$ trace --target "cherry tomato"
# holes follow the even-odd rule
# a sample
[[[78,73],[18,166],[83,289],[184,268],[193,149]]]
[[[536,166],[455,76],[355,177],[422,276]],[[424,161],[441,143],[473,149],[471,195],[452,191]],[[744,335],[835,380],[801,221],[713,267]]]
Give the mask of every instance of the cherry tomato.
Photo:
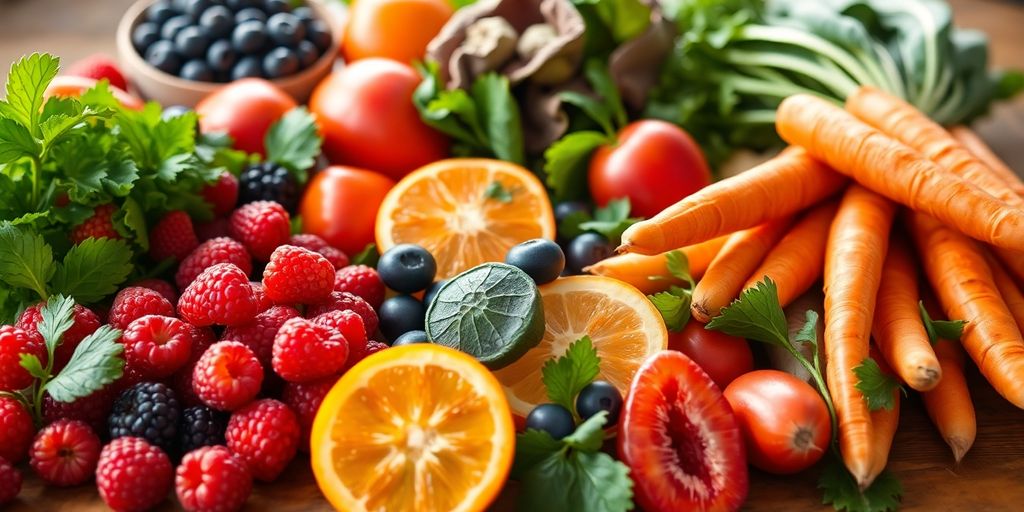
[[[269,127],[286,113],[297,106],[295,99],[265,79],[247,78],[230,83],[201,100],[195,108],[200,117],[200,127],[203,132],[227,132],[235,140],[234,147],[252,153],[265,154],[264,139]]]
[[[757,468],[773,474],[793,474],[814,465],[824,455],[830,442],[831,426],[829,412],[821,395],[809,384],[788,373],[775,370],[758,370],[746,374],[734,380],[725,390],[724,395],[734,412],[745,440],[749,462]]]
[[[352,3],[342,45],[342,51],[346,62],[372,57],[388,58],[409,64],[424,57],[428,43],[434,38],[455,11],[447,0],[357,0]]]
[[[45,90],[44,97],[79,97],[86,91],[93,88],[98,82],[97,80],[90,78],[74,76],[57,76],[51,82]],[[113,95],[124,107],[134,110],[141,110],[144,106],[143,101],[137,97],[115,86],[110,85],[109,89]]]
[[[332,245],[351,255],[357,254],[374,241],[374,230],[377,212],[386,194],[395,185],[392,180],[378,173],[344,166],[331,166],[314,175],[307,188],[300,204],[300,212],[305,232],[318,235]]]
[[[628,196],[631,202],[633,215],[650,218],[662,210],[712,182],[710,172],[701,150],[687,133],[673,124],[657,120],[641,120],[629,124],[619,133],[616,143],[598,148],[591,159],[589,167],[589,180],[591,196],[600,207],[612,200]]]
[[[705,329],[704,324],[692,319],[681,332],[670,332],[668,349],[681,351],[688,356],[706,372],[720,389],[724,389],[728,384],[738,377],[754,369],[753,355],[746,340],[719,332]]]
[[[391,60],[372,58],[358,61],[330,75],[314,89],[309,105],[316,117],[324,138],[323,150],[332,163],[350,165],[384,173],[397,180],[420,166],[447,157],[448,141],[443,135],[423,123],[411,99],[413,92],[421,79],[410,66]]]

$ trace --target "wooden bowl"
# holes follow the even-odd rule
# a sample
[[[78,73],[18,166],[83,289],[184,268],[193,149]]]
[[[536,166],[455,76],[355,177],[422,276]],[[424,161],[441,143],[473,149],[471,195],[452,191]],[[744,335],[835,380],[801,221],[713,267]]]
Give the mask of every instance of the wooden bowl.
[[[164,105],[178,105],[193,107],[203,98],[227,84],[186,80],[164,72],[147,63],[134,47],[131,40],[132,31],[141,20],[146,10],[155,0],[138,0],[126,11],[119,24],[116,37],[119,58],[124,72],[135,91],[145,99],[157,101]],[[293,97],[298,103],[305,103],[315,86],[330,73],[338,53],[340,36],[338,26],[332,19],[333,14],[318,0],[307,0],[307,4],[319,19],[324,20],[332,32],[331,46],[312,66],[294,75],[272,80],[274,84]]]

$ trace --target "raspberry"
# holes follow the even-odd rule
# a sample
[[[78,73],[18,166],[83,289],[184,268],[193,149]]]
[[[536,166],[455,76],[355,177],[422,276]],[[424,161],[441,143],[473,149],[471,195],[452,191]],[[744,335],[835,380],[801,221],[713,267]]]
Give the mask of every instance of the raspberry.
[[[175,316],[174,308],[172,304],[158,292],[147,288],[137,287],[127,287],[119,292],[115,297],[108,316],[108,323],[115,328],[125,330],[132,321],[147,315],[159,315],[171,317]]]
[[[305,452],[309,451],[311,429],[317,412],[327,394],[338,380],[335,376],[307,383],[287,383],[280,399],[295,412],[301,431],[301,437],[299,449]]]
[[[149,254],[152,260],[159,262],[169,258],[180,262],[192,252],[199,244],[191,219],[184,211],[177,210],[167,213],[152,229],[149,234],[150,242]]]
[[[205,241],[183,260],[179,267],[175,277],[178,288],[184,290],[201,273],[206,269],[218,263],[231,263],[238,267],[247,275],[252,272],[252,263],[250,255],[242,244],[230,238],[220,237]]]
[[[367,346],[365,354],[364,359],[369,356],[386,349],[390,348],[389,345],[379,341],[373,340],[367,341]]]
[[[125,512],[146,510],[155,506],[165,499],[172,487],[174,475],[174,469],[167,455],[157,447],[152,445],[142,438],[132,437],[123,437],[112,441],[102,449],[96,472],[96,480],[100,495],[106,504],[116,512]]]
[[[72,63],[66,71],[66,75],[90,78],[97,80],[107,79],[109,84],[124,91],[128,90],[127,83],[123,74],[113,59],[105,54],[94,54]]]
[[[337,270],[350,265],[350,258],[342,251],[332,246],[322,238],[315,234],[293,234],[288,243],[291,245],[305,248],[319,253],[328,259]]]
[[[193,374],[193,389],[202,402],[211,407],[222,410],[235,410],[251,402],[260,391],[264,375],[263,369],[254,353],[247,346],[235,341],[221,341],[211,346],[197,362]]]
[[[378,309],[385,299],[385,286],[376,270],[365,265],[354,265],[337,270],[334,287],[335,291],[351,293],[363,299],[375,309]]]
[[[326,300],[333,290],[335,270],[329,261],[321,254],[299,247],[285,245],[275,249],[263,273],[264,290],[268,298],[277,304],[293,304],[297,303],[308,304]]]
[[[9,462],[0,456],[0,506],[14,500],[20,492],[22,484],[22,477],[20,472]]]
[[[294,412],[281,402],[271,399],[263,399],[252,403],[231,415],[225,437],[228,448],[245,462],[256,479],[268,482],[274,480],[295,456],[300,436],[300,427]]]
[[[252,478],[249,470],[245,463],[223,446],[213,446],[200,448],[187,454],[183,459],[176,472],[176,492],[181,506],[188,512],[222,511],[226,512],[240,510],[247,500],[252,490]]]
[[[240,342],[250,348],[266,371],[272,368],[271,364],[274,339],[281,326],[288,320],[300,316],[297,310],[288,306],[275,306],[257,315],[252,322],[240,326],[228,327],[222,335],[222,340],[231,340]]]
[[[193,373],[196,363],[210,346],[217,342],[216,336],[212,329],[194,327],[189,324],[191,329],[192,347],[188,361],[172,378],[172,385],[181,403],[185,406],[194,406],[201,405],[201,401],[195,393],[193,387]]]
[[[0,391],[19,391],[31,385],[34,379],[25,368],[21,367],[20,360],[21,354],[29,354],[37,356],[41,363],[45,364],[46,354],[46,349],[41,337],[37,334],[32,334],[14,326],[0,326]]]
[[[278,332],[274,340],[272,365],[275,372],[289,382],[307,382],[336,374],[344,367],[348,354],[348,344],[341,333],[323,325],[319,325],[303,318],[294,318],[285,322]]]
[[[263,283],[259,281],[252,281],[250,283],[256,296],[260,312],[264,312],[274,306],[273,302],[266,296],[265,289]]]
[[[256,201],[244,205],[235,210],[230,219],[230,228],[232,237],[240,241],[257,260],[267,262],[275,248],[288,243],[291,227],[288,212],[278,203],[270,201]]]
[[[65,366],[70,359],[78,345],[83,339],[97,330],[101,325],[100,319],[95,313],[81,305],[77,304],[73,307],[72,326],[64,333],[61,343],[55,351],[54,362],[54,369],[56,373]],[[39,303],[26,309],[18,319],[15,325],[30,334],[38,336],[38,325],[42,318],[41,309],[46,303]]]
[[[250,285],[247,275],[235,265],[228,263],[219,263],[204,270],[182,293],[178,303],[178,311],[181,318],[196,326],[203,327],[214,324],[225,325],[239,325],[251,321],[258,313],[259,305]]]
[[[44,423],[50,424],[63,419],[80,421],[88,425],[96,432],[106,432],[106,421],[111,411],[116,395],[114,385],[109,385],[85,397],[81,397],[71,402],[59,402],[55,400],[48,394],[44,395],[43,410]]]
[[[192,345],[191,326],[178,319],[165,316],[148,315],[132,321],[123,333],[121,341],[125,348],[125,358],[128,364],[139,370],[146,378],[157,379],[168,377],[187,363]]]
[[[376,332],[379,320],[377,315],[373,307],[363,299],[349,292],[340,292],[336,291],[331,293],[330,297],[325,301],[320,303],[309,305],[306,309],[306,314],[307,318],[314,318],[330,311],[341,311],[350,310],[356,313],[362,318],[367,336],[369,336]]]
[[[34,428],[32,416],[22,403],[9,396],[0,395],[0,458],[15,464],[24,459],[27,453],[34,434]]]
[[[352,311],[331,311],[314,318],[314,323],[332,328],[342,334],[348,343],[349,353],[346,363],[345,369],[350,368],[364,358],[367,354],[367,346],[368,340],[361,317]]]
[[[166,299],[173,304],[177,302],[178,294],[176,288],[168,281],[160,279],[151,278],[149,279],[143,279],[135,282],[130,285],[131,286],[147,288],[158,292]]]
[[[201,243],[216,238],[230,238],[230,223],[228,218],[217,218],[212,221],[203,223],[195,223],[195,229],[198,239]]]
[[[239,190],[239,184],[238,179],[231,173],[226,171],[221,173],[216,182],[204,186],[201,190],[201,194],[207,203],[211,205],[212,210],[215,217],[221,217],[226,215],[234,209],[238,200]]]
[[[65,487],[82,484],[92,478],[98,461],[101,447],[100,440],[90,427],[83,422],[71,420],[60,420],[43,428],[36,436],[30,452],[30,464],[34,471],[48,484]]]
[[[183,416],[182,429],[180,439],[180,446],[183,453],[187,453],[201,447],[225,444],[224,434],[227,426],[228,414],[203,406],[196,406],[185,409]]]
[[[115,402],[109,421],[109,433],[111,439],[133,436],[143,438],[167,452],[172,452],[178,439],[178,428],[181,416],[181,409],[175,393],[163,383],[141,382],[124,391]]]
[[[94,238],[98,239],[103,238],[118,239],[122,238],[113,226],[112,217],[117,210],[117,206],[110,204],[105,204],[95,208],[92,216],[70,230],[69,237],[72,243],[78,244],[90,238]]]

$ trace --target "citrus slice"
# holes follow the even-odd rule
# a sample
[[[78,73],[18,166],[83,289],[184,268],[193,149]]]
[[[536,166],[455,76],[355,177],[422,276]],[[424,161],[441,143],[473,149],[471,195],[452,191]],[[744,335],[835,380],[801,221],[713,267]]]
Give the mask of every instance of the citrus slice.
[[[563,355],[570,344],[585,335],[589,336],[601,359],[599,379],[612,383],[624,396],[635,373],[645,359],[667,347],[667,330],[660,314],[647,297],[632,286],[614,279],[600,276],[577,276],[562,278],[540,287],[546,324],[545,334],[539,344],[513,363],[495,372],[504,389],[513,413],[523,418],[537,405],[549,401],[542,380],[541,368],[548,360]]]
[[[328,393],[315,419],[311,439],[311,462],[319,487],[335,509],[349,511],[482,511],[493,501],[505,483],[513,457],[515,433],[508,405],[494,376],[474,358],[455,350],[433,344],[417,344],[391,348],[369,356],[349,370]]]
[[[386,196],[379,210],[375,228],[378,248],[383,252],[400,243],[414,243],[422,246],[431,252],[437,262],[437,279],[445,279],[485,262],[502,261],[510,248],[529,239],[540,238],[554,239],[556,232],[554,216],[544,185],[525,168],[508,162],[486,159],[447,159],[430,164],[413,172],[400,181]]]

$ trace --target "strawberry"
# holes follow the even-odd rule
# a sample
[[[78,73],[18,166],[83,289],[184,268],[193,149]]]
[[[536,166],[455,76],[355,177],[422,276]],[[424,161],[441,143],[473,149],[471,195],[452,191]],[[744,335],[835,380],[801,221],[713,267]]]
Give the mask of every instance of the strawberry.
[[[128,86],[123,74],[114,60],[105,54],[94,54],[78,61],[72,64],[66,71],[66,75],[97,79],[95,80],[107,79],[111,85],[116,87],[124,91],[128,91]]]

